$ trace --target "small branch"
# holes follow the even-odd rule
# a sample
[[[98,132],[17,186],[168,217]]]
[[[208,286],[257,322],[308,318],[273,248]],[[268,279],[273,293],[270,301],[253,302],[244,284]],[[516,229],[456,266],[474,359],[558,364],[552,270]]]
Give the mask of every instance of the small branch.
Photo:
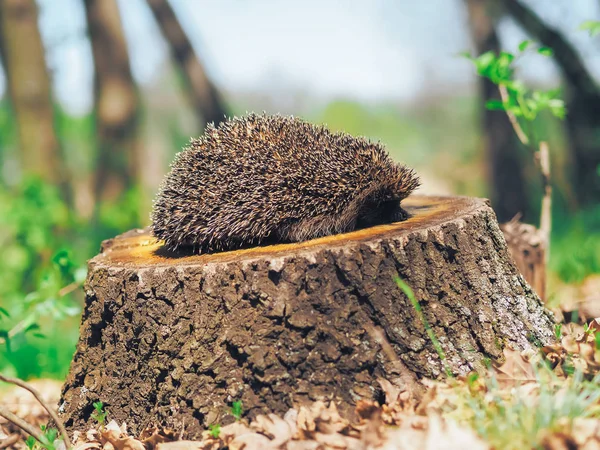
[[[27,433],[32,436],[41,443],[45,444],[47,441],[45,437],[40,430],[25,421],[8,410],[4,407],[0,405],[0,415]]]
[[[422,385],[420,385],[412,372],[410,372],[402,360],[397,355],[383,331],[378,327],[367,325],[365,329],[375,343],[380,345],[381,349],[389,361],[399,373],[400,378],[405,385],[415,398],[421,398],[424,393]]]
[[[16,385],[30,392],[48,413],[55,423],[68,449],[72,447],[68,434],[62,422],[54,410],[41,396],[37,390],[27,383],[19,379],[14,378],[10,378],[0,374],[0,380],[12,384]],[[32,432],[31,434],[39,440]],[[18,426],[20,425],[14,423]]]
[[[511,123],[511,124],[519,139],[524,145],[529,146],[529,139],[525,133],[520,125],[516,116],[510,111],[506,110],[506,113]],[[498,85],[501,97],[503,103],[508,104],[509,100],[509,95],[506,86],[502,85]]]
[[[81,286],[81,282],[75,281],[69,284],[70,285],[65,286],[59,290],[58,295],[60,297],[66,296],[77,289]]]
[[[20,435],[19,433],[16,433],[12,434],[1,443],[0,444],[0,449],[2,449],[10,447],[20,440]]]

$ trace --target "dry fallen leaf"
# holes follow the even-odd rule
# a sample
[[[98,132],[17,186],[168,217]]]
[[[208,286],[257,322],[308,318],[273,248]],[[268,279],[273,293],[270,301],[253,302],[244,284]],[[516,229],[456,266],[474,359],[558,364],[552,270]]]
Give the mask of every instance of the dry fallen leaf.
[[[512,387],[526,383],[536,382],[536,378],[534,368],[530,361],[523,357],[520,352],[506,347],[503,352],[506,361],[500,366],[494,369],[496,376],[496,378],[500,386],[505,388]]]

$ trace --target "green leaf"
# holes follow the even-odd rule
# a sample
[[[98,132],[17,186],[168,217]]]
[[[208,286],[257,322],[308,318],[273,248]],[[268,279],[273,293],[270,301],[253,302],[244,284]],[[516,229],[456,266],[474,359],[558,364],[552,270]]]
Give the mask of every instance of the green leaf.
[[[5,317],[10,318],[10,315],[6,309],[2,307],[0,307],[0,319],[2,315],[7,316]]]
[[[31,450],[35,447],[36,441],[36,439],[32,436],[28,436],[26,440],[25,441],[27,447]]]
[[[548,57],[552,57],[553,55],[553,51],[551,48],[543,46],[543,47],[538,48],[538,53],[544,56]]]
[[[524,40],[519,44],[518,48],[520,52],[523,52],[529,47],[532,42],[531,40]]]
[[[242,402],[240,401],[233,401],[231,409],[231,413],[236,420],[240,420],[242,416]]]
[[[209,430],[211,437],[213,437],[215,439],[219,438],[219,437],[221,430],[221,425],[219,424],[213,424],[209,426]]]
[[[11,353],[11,339],[8,331],[4,330],[0,330],[0,338],[4,339],[5,344],[7,353]]]
[[[499,100],[488,100],[485,105],[486,109],[491,110],[499,110],[504,111],[506,110],[505,106],[503,102]]]
[[[467,51],[463,51],[457,54],[459,55],[456,56],[463,57],[470,60],[474,60],[474,59],[471,54],[471,52]]]
[[[40,328],[39,324],[35,323],[31,323],[31,324],[27,326],[24,330],[24,334],[25,333],[32,331],[39,330]]]
[[[550,111],[553,115],[561,120],[565,118],[566,114],[566,110],[565,103],[563,100],[559,99],[553,99],[548,101],[548,106],[550,110]]]
[[[579,29],[585,31],[589,31],[590,35],[590,36],[594,36],[598,34],[600,34],[600,21],[594,21],[591,20],[583,22],[580,26]]]
[[[495,54],[491,51],[487,51],[489,52],[484,53],[478,57],[474,60],[478,74],[483,76],[487,76],[491,67],[494,63],[496,59]]]
[[[519,117],[523,117],[524,115],[522,108],[518,105],[511,105],[507,110],[511,112],[514,116]]]

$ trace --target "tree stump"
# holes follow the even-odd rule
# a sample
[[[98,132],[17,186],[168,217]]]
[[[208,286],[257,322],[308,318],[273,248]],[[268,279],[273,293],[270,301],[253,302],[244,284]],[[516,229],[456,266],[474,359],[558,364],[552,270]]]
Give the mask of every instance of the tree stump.
[[[350,414],[358,399],[379,399],[378,376],[400,384],[407,376],[437,378],[447,370],[457,375],[484,368],[487,359],[501,360],[504,346],[523,349],[553,342],[553,320],[514,265],[494,214],[487,200],[463,197],[411,197],[403,204],[413,216],[408,220],[300,243],[265,246],[207,255],[175,254],[166,252],[145,230],[135,230],[103,243],[101,253],[90,261],[80,339],[62,395],[60,410],[68,428],[82,430],[92,424],[93,401],[103,401],[112,417],[137,434],[152,422],[182,430],[191,439],[212,423],[227,423],[230,402],[241,399],[245,413],[251,417],[264,412],[282,413],[299,404],[320,399],[335,401],[343,414]],[[428,337],[422,317],[394,280],[399,276],[413,289],[424,316],[440,343],[446,358],[442,361]],[[378,335],[386,338],[384,353]]]

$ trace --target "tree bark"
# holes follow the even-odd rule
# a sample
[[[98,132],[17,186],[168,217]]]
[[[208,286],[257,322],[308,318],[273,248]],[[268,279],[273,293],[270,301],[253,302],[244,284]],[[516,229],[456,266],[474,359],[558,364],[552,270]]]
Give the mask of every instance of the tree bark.
[[[558,31],[547,25],[529,8],[517,0],[500,0],[506,10],[525,31],[543,44],[553,49],[555,59],[562,73],[566,86],[565,92],[567,111],[566,122],[574,166],[573,180],[578,200],[581,205],[591,205],[597,203],[600,198],[600,178],[597,172],[600,162],[600,93],[600,88],[593,79],[575,48]]]
[[[383,377],[397,384],[407,376],[437,378],[447,372],[462,374],[485,368],[487,358],[501,360],[504,346],[524,349],[554,342],[553,320],[513,264],[493,212],[485,200],[462,197],[410,197],[404,205],[413,216],[409,220],[300,243],[257,247],[222,253],[199,255],[169,253],[144,230],[136,230],[103,243],[101,254],[90,261],[80,339],[62,395],[61,415],[69,429],[87,430],[95,401],[102,400],[116,421],[126,421],[131,432],[139,434],[150,421],[182,431],[185,437],[196,438],[207,425],[228,422],[228,404],[241,399],[245,414],[251,417],[264,411],[283,413],[289,408],[309,401],[332,399],[344,415],[350,415],[358,399],[378,399],[377,377]],[[422,317],[394,280],[399,276],[411,287],[422,308]],[[442,361],[427,333],[427,323],[439,341],[445,357]],[[393,351],[382,352],[377,335],[383,332]]]
[[[481,103],[481,113],[485,145],[491,182],[491,202],[500,222],[505,222],[510,220],[518,214],[528,216],[529,210],[528,195],[524,178],[524,162],[519,153],[520,146],[516,138],[509,119],[504,112],[488,110],[484,105],[491,100],[501,100],[497,86],[485,77],[479,77],[479,83]],[[473,42],[478,55],[491,51],[498,53],[500,49],[500,44],[493,23],[487,10],[488,0],[465,0],[468,9],[470,30]]]
[[[207,123],[213,123],[217,124],[224,120],[227,110],[216,88],[206,73],[199,57],[194,51],[191,43],[167,0],[147,0],[148,3],[161,30],[169,45],[170,51],[181,71],[189,91],[188,96],[198,114],[203,120],[203,126]]]
[[[96,200],[113,199],[138,181],[138,169],[141,162],[137,156],[137,130],[139,110],[139,101],[130,68],[126,43],[116,0],[84,0],[95,69],[95,105],[98,148],[95,189]]]
[[[0,42],[9,93],[17,124],[22,167],[24,173],[37,175],[47,182],[60,185],[65,195],[68,179],[66,167],[62,164],[59,141],[55,132],[50,77],[46,66],[44,49],[38,26],[38,10],[34,0],[1,0],[0,5]]]

